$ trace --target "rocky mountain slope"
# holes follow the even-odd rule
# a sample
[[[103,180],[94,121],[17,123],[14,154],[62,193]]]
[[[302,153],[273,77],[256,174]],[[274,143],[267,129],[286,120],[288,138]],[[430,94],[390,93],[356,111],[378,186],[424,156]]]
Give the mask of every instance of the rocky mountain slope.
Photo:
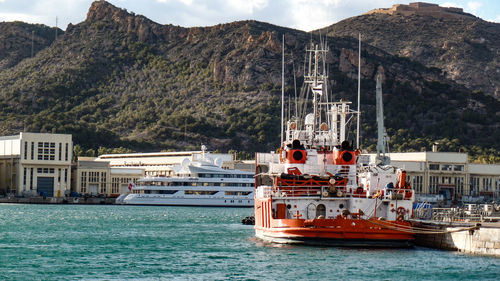
[[[14,134],[23,131],[73,133],[74,142],[88,149],[126,147],[141,151],[151,151],[163,149],[198,149],[201,143],[207,144],[210,149],[234,149],[248,152],[273,150],[279,145],[281,64],[281,37],[285,35],[287,99],[294,96],[293,73],[294,68],[300,88],[304,49],[311,39],[311,34],[256,21],[242,21],[208,27],[188,28],[154,23],[146,17],[129,13],[104,1],[96,1],[91,5],[85,22],[68,26],[65,33],[31,59],[25,59],[11,67],[0,69],[0,135]],[[362,55],[362,140],[364,149],[372,149],[375,141],[375,76],[378,70],[384,74],[384,91],[386,122],[394,150],[412,150],[429,149],[433,141],[440,140],[443,149],[469,151],[473,154],[494,155],[499,148],[500,102],[492,97],[471,90],[446,77],[440,69],[429,67],[407,58],[396,56],[376,47],[365,46]],[[329,58],[330,85],[334,99],[356,100],[357,71],[357,40],[351,38],[328,37],[331,54]]]
[[[321,30],[331,36],[347,36],[358,39],[358,34],[362,33],[362,40],[366,43],[379,48],[391,54],[417,61],[428,67],[435,67],[441,69],[447,78],[464,85],[474,91],[480,91],[495,98],[500,100],[500,24],[485,21],[470,14],[459,12],[449,12],[447,8],[443,8],[436,5],[421,3],[415,3],[408,5],[394,5],[392,9],[378,9],[362,15],[346,19]]]
[[[14,66],[22,60],[31,57],[33,48],[33,55],[35,55],[41,50],[51,45],[55,38],[56,33],[56,29],[39,24],[29,24],[21,22],[0,22],[0,71],[7,68]],[[57,29],[57,33],[61,35],[64,33],[61,29]]]

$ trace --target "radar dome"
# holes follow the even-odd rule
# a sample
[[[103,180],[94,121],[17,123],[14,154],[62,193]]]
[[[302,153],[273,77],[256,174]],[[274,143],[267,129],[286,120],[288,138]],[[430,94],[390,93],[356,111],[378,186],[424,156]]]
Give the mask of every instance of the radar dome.
[[[181,163],[181,165],[183,168],[187,168],[191,163],[191,162],[188,158],[184,158]]]
[[[222,167],[223,161],[221,158],[217,158],[214,160],[214,164],[219,167]]]

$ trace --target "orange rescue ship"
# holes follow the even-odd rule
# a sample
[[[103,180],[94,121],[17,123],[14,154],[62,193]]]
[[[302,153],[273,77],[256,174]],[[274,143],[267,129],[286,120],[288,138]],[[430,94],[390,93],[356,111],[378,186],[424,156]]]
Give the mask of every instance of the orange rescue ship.
[[[328,102],[326,71],[320,69],[326,56],[327,49],[312,45],[309,51],[309,72],[305,77],[305,85],[314,100],[303,105],[312,107],[304,118],[296,117],[286,122],[285,134],[282,138],[282,146],[274,153],[256,153],[255,231],[258,238],[275,243],[301,243],[321,245],[355,246],[364,247],[407,247],[413,245],[414,234],[408,220],[411,216],[414,194],[406,179],[406,171],[384,164],[384,157],[379,157],[377,164],[358,164],[359,152],[346,139],[346,128],[349,122],[357,112],[350,109],[350,101]]]

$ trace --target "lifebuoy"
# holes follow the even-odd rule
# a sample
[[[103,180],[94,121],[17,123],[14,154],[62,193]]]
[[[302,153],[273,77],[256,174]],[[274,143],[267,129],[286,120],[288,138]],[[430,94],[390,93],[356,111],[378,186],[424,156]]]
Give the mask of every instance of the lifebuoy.
[[[397,210],[397,214],[400,215],[404,215],[406,213],[406,209],[403,207],[398,207]]]

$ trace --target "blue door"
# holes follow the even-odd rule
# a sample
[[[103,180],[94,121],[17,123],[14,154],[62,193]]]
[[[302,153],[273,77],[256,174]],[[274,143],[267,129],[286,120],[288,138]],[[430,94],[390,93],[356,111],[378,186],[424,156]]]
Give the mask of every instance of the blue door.
[[[54,178],[52,177],[38,177],[37,180],[37,193],[40,195],[48,197],[53,197],[54,191]]]

